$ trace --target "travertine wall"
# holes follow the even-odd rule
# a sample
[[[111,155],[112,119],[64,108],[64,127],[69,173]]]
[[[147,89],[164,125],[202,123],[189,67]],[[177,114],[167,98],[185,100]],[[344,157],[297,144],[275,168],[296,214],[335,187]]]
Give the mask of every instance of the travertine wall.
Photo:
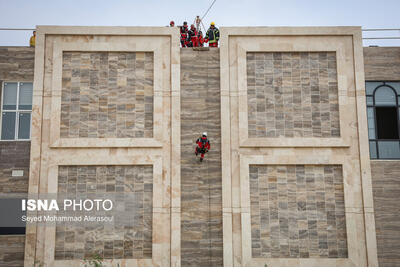
[[[28,185],[30,150],[30,141],[2,141],[0,144],[0,193],[19,193],[26,194],[28,191]],[[0,47],[0,82],[8,81],[33,82],[34,64],[34,48],[26,47]],[[0,236],[0,266],[23,266],[25,238],[24,235],[12,235],[7,236]],[[22,177],[11,177],[12,170],[23,170],[24,173]],[[1,93],[2,88],[0,88],[0,97]]]
[[[15,198],[15,193],[21,196],[27,195],[28,189],[29,166],[30,150],[30,142],[10,141],[0,142],[0,193],[12,194]],[[18,266],[23,266],[24,255],[25,235],[0,235],[0,266],[7,266],[11,267]],[[23,176],[19,177],[12,177],[12,170],[23,170]]]
[[[400,229],[396,226],[400,224],[400,213],[398,209],[400,182],[400,161],[372,160],[371,163],[372,179],[376,228],[378,257],[379,261],[379,266],[400,266]],[[365,81],[396,81],[400,80],[400,47],[364,47],[364,57]]]
[[[340,136],[338,96],[336,52],[330,52],[257,52],[248,52],[246,60],[247,68],[247,79],[249,137],[336,137]]]
[[[25,235],[9,235],[5,236],[0,236],[0,266],[15,267],[19,267],[24,266],[24,253]]]
[[[28,47],[0,47],[0,81],[33,81],[34,65],[34,59],[35,49]]]
[[[117,224],[109,229],[87,225],[84,229],[77,225],[42,226],[28,225],[25,252],[25,266],[32,266],[35,260],[42,262],[47,266],[79,266],[84,258],[91,258],[97,253],[111,266],[169,266],[173,260],[179,263],[179,231],[171,227],[171,220],[180,221],[179,172],[172,163],[179,162],[180,156],[179,120],[171,120],[179,117],[179,30],[170,28],[116,27],[55,27],[38,26],[36,43],[31,160],[29,191],[32,195],[39,193],[64,193],[80,196],[92,193],[103,195],[113,193],[119,196],[127,194],[131,196],[124,205],[127,214],[133,216],[131,224],[122,228]],[[177,149],[170,144],[178,144]]]
[[[376,225],[377,245],[379,264],[382,267],[389,267],[400,266],[400,231],[399,227],[400,217],[399,201],[400,189],[400,161],[371,161],[372,178],[373,186],[374,202]]]
[[[366,126],[364,82],[362,56],[361,29],[356,27],[314,28],[259,27],[255,28],[221,28],[221,109],[222,171],[224,254],[224,265],[229,266],[336,266],[377,266],[375,230]]]
[[[153,138],[153,80],[154,58],[152,52],[117,52],[113,53],[107,52],[63,52],[63,75],[61,113],[61,138],[137,138],[144,137]]]
[[[252,258],[348,258],[344,202],[342,167],[338,165],[250,165],[250,181],[251,221],[252,237]]]
[[[116,205],[121,206],[120,212],[127,212],[134,221],[129,225],[118,225],[114,223],[111,227],[106,227],[75,225],[66,222],[56,225],[55,259],[60,260],[65,259],[69,260],[76,259],[80,260],[89,259],[95,255],[105,259],[152,259],[152,206],[153,173],[152,166],[60,166],[58,172],[58,193],[65,193],[69,196],[87,196],[91,194],[104,195],[118,194],[118,198],[123,198],[126,194],[126,200],[119,200]]]
[[[0,143],[0,193],[22,193],[27,194],[28,190],[29,164],[30,162],[30,142],[20,141],[4,141]],[[23,170],[23,176],[17,177],[12,177],[12,170]]]
[[[65,168],[107,166],[152,167],[152,208],[151,258],[140,259],[123,256],[120,240],[112,245],[113,260],[106,260],[111,266],[133,266],[260,266],[377,266],[374,218],[366,125],[361,38],[360,28],[351,27],[271,28],[221,28],[221,48],[208,51],[179,50],[179,30],[170,28],[112,27],[38,27],[35,70],[32,146],[29,192],[33,193],[57,193],[64,175],[57,175]],[[25,264],[30,267],[36,259],[50,266],[78,266],[83,252],[66,257],[56,253],[57,232],[54,227],[28,226],[25,253]],[[264,173],[272,166],[299,166],[312,167],[308,174],[314,174],[314,182],[283,180],[284,175],[291,177],[292,171],[278,172],[270,183],[254,185],[256,179],[263,181]],[[268,114],[263,109],[269,100],[268,69],[251,68],[253,54],[257,65],[257,54],[263,54],[265,62],[275,55],[277,80],[273,80],[274,100],[283,105]],[[286,216],[267,225],[261,212],[259,227],[255,206],[262,208],[276,203],[262,195],[257,204],[255,189],[274,194],[275,178],[278,208],[271,213]],[[212,149],[201,166],[194,158],[194,141],[204,129],[209,132]],[[97,103],[96,89],[106,82],[115,89],[105,94],[117,107],[106,107],[112,114],[104,120],[105,103],[97,96],[101,109],[91,110],[90,104]],[[299,125],[298,92],[297,60],[307,56],[314,65],[304,65],[304,74],[309,73],[309,80],[300,78],[306,96],[301,91],[301,130]],[[269,245],[263,231],[269,227],[271,231],[279,227],[279,237],[272,235],[272,245],[279,243],[270,254],[265,248]],[[97,68],[109,69],[122,69],[107,77],[101,75],[87,76],[86,67],[96,73]],[[152,90],[135,95],[135,100],[124,102],[123,97],[133,96],[130,86],[136,88],[142,84]],[[297,197],[304,198],[304,187],[306,191],[307,224],[300,217],[303,206]],[[135,64],[139,54],[146,58],[152,54],[152,73],[150,62]],[[104,253],[111,257],[111,243],[100,242]],[[305,230],[309,234],[306,248],[301,241]],[[107,56],[108,60],[100,65],[91,63]],[[152,108],[146,109],[146,96],[152,99]],[[297,219],[298,235],[290,235]],[[89,124],[96,121],[107,124],[107,128]],[[290,248],[291,241],[299,244],[299,251]],[[77,115],[88,121],[78,125]],[[324,177],[324,188],[315,176]],[[297,216],[291,213],[295,202],[297,206]],[[144,121],[152,113],[152,125]],[[267,134],[270,129],[278,130],[272,137]],[[288,201],[296,189],[296,201]],[[257,84],[258,76],[264,76],[262,85]],[[132,55],[131,65],[122,63]],[[140,127],[127,123],[140,120]],[[274,124],[266,126],[273,113]],[[263,235],[258,239],[256,235],[258,228]],[[307,194],[317,188],[318,195]],[[313,209],[318,212],[314,224]],[[130,118],[131,111],[140,114]],[[65,93],[71,90],[71,99]],[[293,111],[286,110],[291,104]],[[318,54],[318,74],[316,68]],[[75,239],[70,244],[75,247]],[[184,64],[181,70],[181,57]]]
[[[194,51],[190,49],[181,49],[181,176],[181,248],[182,266],[223,266],[222,215],[222,187],[221,164],[221,149],[220,90],[219,49],[213,49],[206,51]],[[207,132],[211,147],[210,152],[206,154],[204,162],[200,163],[199,158],[194,156],[195,140],[201,136],[202,132]]]
[[[364,60],[365,80],[368,81],[396,81],[400,80],[400,47],[363,47]]]

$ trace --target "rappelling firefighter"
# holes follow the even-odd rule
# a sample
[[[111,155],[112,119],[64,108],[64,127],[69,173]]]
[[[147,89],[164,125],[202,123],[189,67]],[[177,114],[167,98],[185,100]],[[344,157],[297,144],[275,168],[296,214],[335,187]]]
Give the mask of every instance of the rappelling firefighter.
[[[218,47],[218,43],[220,36],[219,37],[219,32],[218,28],[215,27],[215,23],[213,22],[211,22],[210,27],[207,32],[206,35],[206,39],[207,39],[209,43],[209,47]]]
[[[201,155],[200,160],[200,162],[202,162],[204,158],[205,153],[207,153],[210,149],[210,143],[208,139],[207,138],[207,132],[203,132],[202,136],[197,139],[196,142],[197,145],[195,151],[195,153],[196,157],[199,153]]]
[[[186,21],[182,24],[184,25],[180,27],[181,39],[181,46],[183,47],[187,47],[188,43],[187,38],[188,40],[188,26]]]
[[[198,47],[198,35],[196,27],[192,24],[189,31],[188,32],[188,37],[189,47]]]

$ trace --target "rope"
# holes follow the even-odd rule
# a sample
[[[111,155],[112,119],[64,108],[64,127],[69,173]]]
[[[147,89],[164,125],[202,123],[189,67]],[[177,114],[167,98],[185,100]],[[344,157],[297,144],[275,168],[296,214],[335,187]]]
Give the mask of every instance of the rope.
[[[216,1],[217,0],[214,0],[203,16],[201,19],[202,21],[206,15],[207,15],[209,11],[212,7]]]
[[[206,161],[207,165],[208,194],[208,224],[209,224],[208,228],[209,248],[209,266],[212,266],[212,255],[211,250],[212,252],[211,237],[211,225],[212,227],[211,218],[211,189],[210,182],[209,167],[208,160]],[[207,115],[207,119],[210,118],[209,110],[211,109],[207,108],[207,101],[209,93],[209,78],[208,80],[209,72],[209,60],[207,60],[207,82],[206,84],[207,88],[206,101]],[[208,128],[207,131],[208,133]]]

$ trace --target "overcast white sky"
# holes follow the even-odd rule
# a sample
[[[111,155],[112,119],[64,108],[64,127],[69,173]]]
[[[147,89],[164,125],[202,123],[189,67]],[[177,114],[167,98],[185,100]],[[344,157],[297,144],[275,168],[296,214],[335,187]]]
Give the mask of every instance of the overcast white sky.
[[[199,0],[195,1],[183,0],[142,0],[138,1],[130,0],[0,0],[0,27],[21,28],[33,28],[37,25],[76,25],[117,26],[166,26],[171,19],[180,25],[185,19],[190,24],[194,19],[196,15],[202,16],[213,0]],[[400,28],[400,0],[277,0],[217,0],[215,4],[205,19],[207,25],[212,19],[218,26],[361,26],[365,28]],[[16,46],[27,45],[31,32],[0,31],[0,45]],[[400,40],[375,41],[365,41],[363,45],[400,46]],[[382,33],[386,36],[400,36],[400,31]],[[383,36],[378,33],[365,33],[364,37]]]

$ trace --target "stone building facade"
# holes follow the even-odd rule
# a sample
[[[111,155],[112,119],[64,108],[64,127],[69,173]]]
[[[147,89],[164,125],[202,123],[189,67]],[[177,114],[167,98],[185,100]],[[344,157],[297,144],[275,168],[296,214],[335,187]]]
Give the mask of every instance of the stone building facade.
[[[400,232],[399,230],[400,220],[398,208],[400,173],[400,159],[395,159],[387,160],[371,159],[371,169],[373,190],[376,227],[377,248],[378,254],[379,266],[400,266]],[[364,58],[365,80],[368,82],[381,82],[400,81],[400,47],[366,47],[364,50]]]
[[[366,108],[365,81],[400,81],[400,50],[396,48],[362,48],[360,27],[250,28],[221,28],[221,46],[217,49],[201,50],[179,49],[179,30],[170,28],[102,27],[62,27],[38,26],[36,51],[30,48],[0,48],[0,81],[8,82],[34,82],[31,141],[1,141],[0,193],[8,193],[133,194],[136,201],[126,204],[135,221],[132,227],[105,229],[69,225],[49,226],[27,225],[25,235],[0,235],[0,266],[32,266],[36,260],[50,266],[79,266],[86,259],[97,253],[110,266],[262,266],[400,266],[397,202],[400,174],[400,166],[396,160],[370,160]],[[194,141],[204,131],[208,132],[212,148],[201,165],[194,156]],[[12,177],[12,170],[23,170],[23,177]]]
[[[30,141],[2,140],[0,143],[0,193],[21,195],[22,197],[26,197],[28,191],[30,156]],[[0,47],[0,72],[1,90],[3,91],[4,82],[28,82],[32,83],[34,78],[34,49],[25,47]],[[2,235],[0,237],[0,266],[22,266],[24,259],[24,253],[25,235],[21,234],[13,235]],[[13,176],[13,171],[22,171],[22,176]]]

